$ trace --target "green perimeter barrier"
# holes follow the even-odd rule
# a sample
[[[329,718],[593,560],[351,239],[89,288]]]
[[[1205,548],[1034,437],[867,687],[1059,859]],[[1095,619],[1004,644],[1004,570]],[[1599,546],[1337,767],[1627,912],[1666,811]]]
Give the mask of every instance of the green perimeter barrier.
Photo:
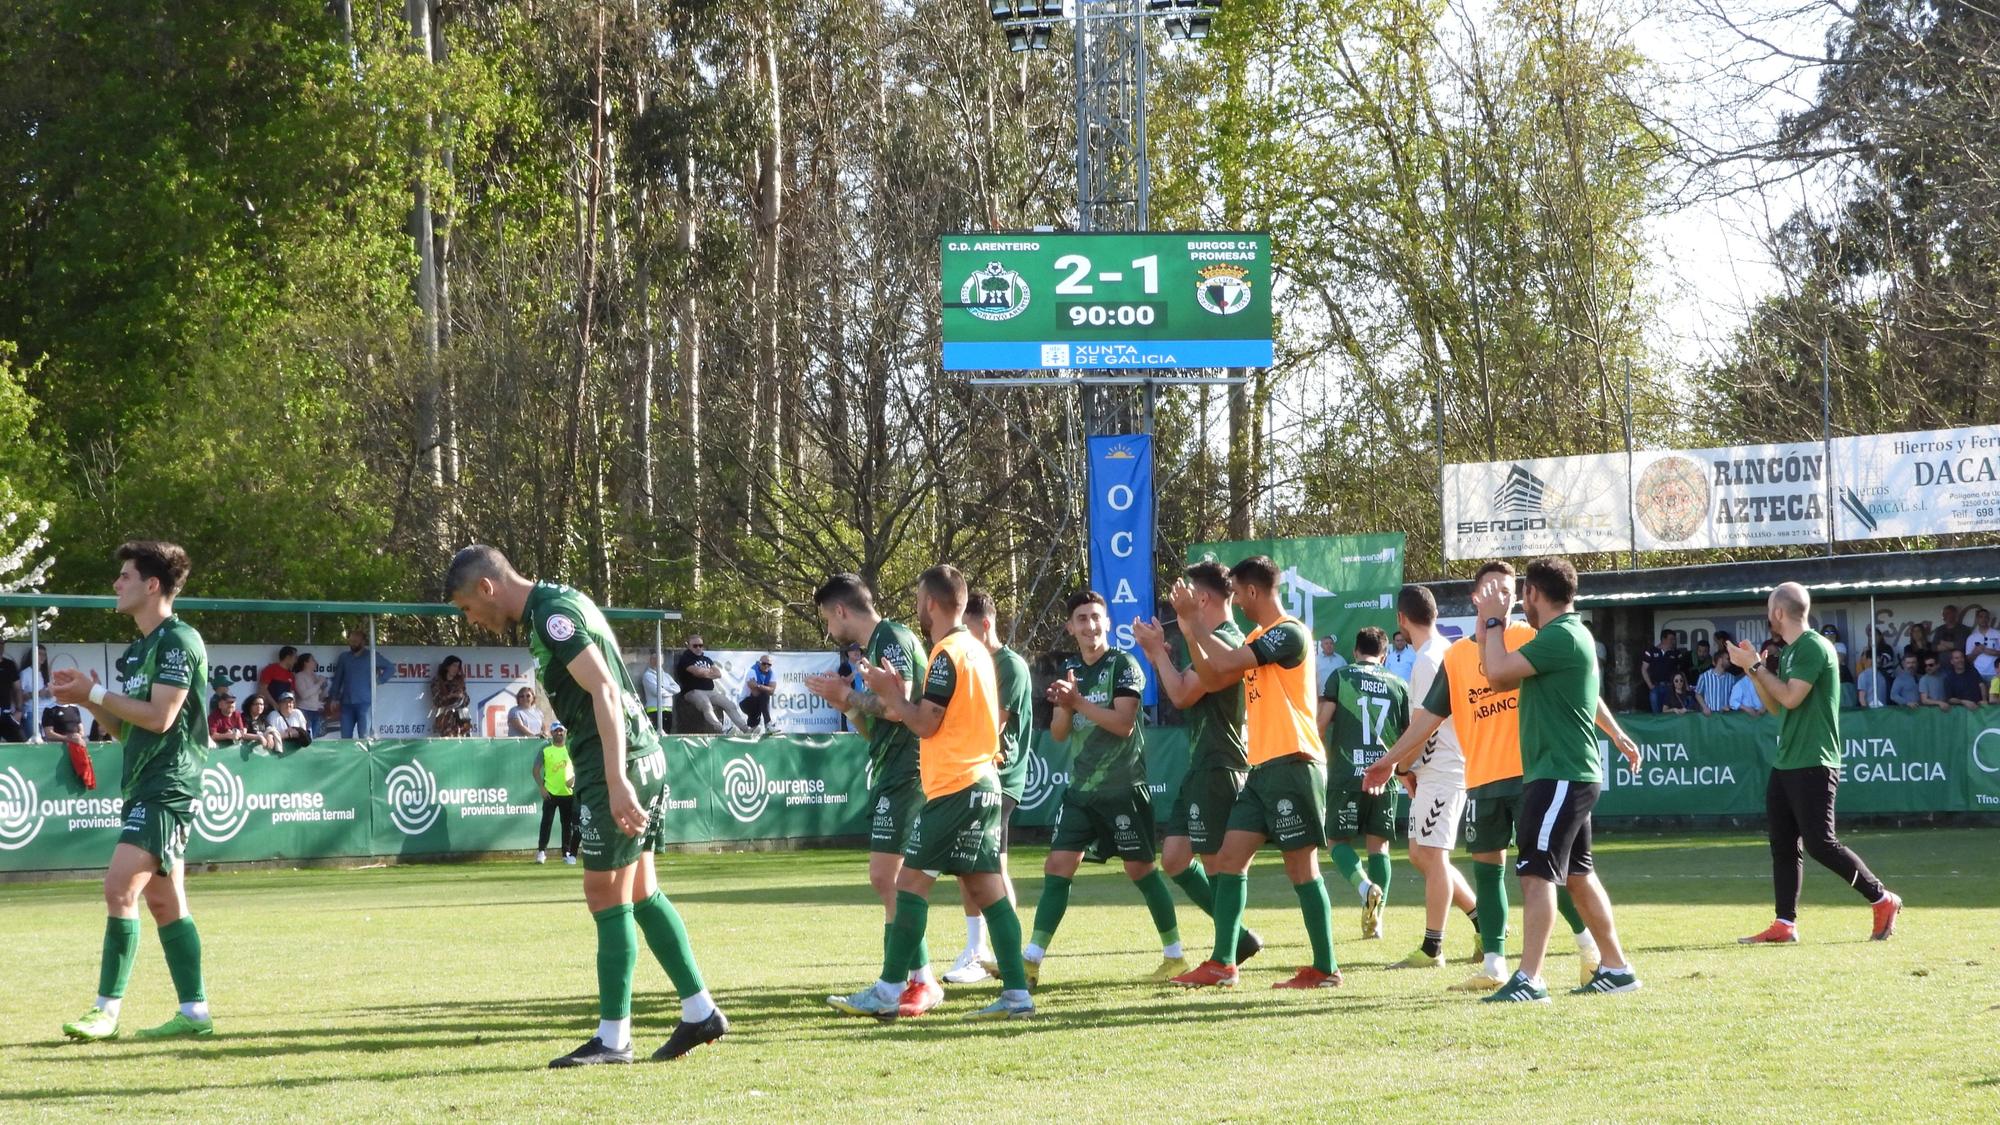
[[[539,824],[540,794],[529,772],[539,741],[462,739],[361,743],[325,740],[284,756],[230,746],[209,753],[188,856],[195,863],[379,856],[422,856],[532,848]],[[676,844],[866,836],[870,822],[865,745],[857,735],[762,738],[669,738],[664,840]],[[1977,709],[1843,711],[1842,732],[1847,758],[1839,808],[1849,814],[2000,812],[2000,706]],[[1778,728],[1776,718],[1732,715],[1620,716],[1645,758],[1635,773],[1603,742],[1607,782],[1596,812],[1604,816],[1760,816]],[[123,805],[116,791],[123,751],[116,743],[91,747],[100,788],[83,790],[60,746],[0,745],[0,873],[102,868],[122,827]],[[1017,826],[1052,825],[1068,780],[1070,756],[1042,733],[1033,750]],[[1147,730],[1147,766],[1157,815],[1165,819],[1188,761],[1185,727]]]

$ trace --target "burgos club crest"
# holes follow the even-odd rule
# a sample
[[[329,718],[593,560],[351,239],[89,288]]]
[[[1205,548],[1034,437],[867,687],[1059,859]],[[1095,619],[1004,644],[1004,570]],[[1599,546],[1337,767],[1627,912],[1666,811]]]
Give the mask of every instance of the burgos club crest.
[[[1248,271],[1236,265],[1217,263],[1200,269],[1196,292],[1198,303],[1208,312],[1219,315],[1233,315],[1248,307],[1251,300],[1251,286],[1247,279]]]
[[[1024,277],[996,261],[971,275],[961,287],[960,300],[962,306],[974,317],[993,322],[1009,320],[1026,310],[1030,299],[1030,289]]]

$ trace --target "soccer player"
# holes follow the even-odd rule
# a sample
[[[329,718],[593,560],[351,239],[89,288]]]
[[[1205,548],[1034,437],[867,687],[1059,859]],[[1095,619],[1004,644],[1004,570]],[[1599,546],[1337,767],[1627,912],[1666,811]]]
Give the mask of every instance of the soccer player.
[[[1426,934],[1416,951],[1386,966],[1389,970],[1444,966],[1442,946],[1450,909],[1454,904],[1466,912],[1474,928],[1475,947],[1479,947],[1477,902],[1469,883],[1450,861],[1466,799],[1464,762],[1455,732],[1448,726],[1433,723],[1434,733],[1413,736],[1412,731],[1423,712],[1418,708],[1403,734],[1384,757],[1394,759],[1384,768],[1372,762],[1356,786],[1369,793],[1368,781],[1377,780],[1383,786],[1405,766],[1410,766],[1412,802],[1408,845],[1412,864],[1425,876]],[[1412,698],[1421,701],[1439,674],[1450,643],[1435,631],[1436,603],[1428,588],[1414,584],[1403,587],[1398,596],[1398,632],[1410,641],[1408,672]]]
[[[1617,939],[1610,901],[1593,870],[1590,817],[1601,788],[1595,716],[1601,704],[1595,641],[1572,606],[1578,588],[1575,569],[1562,558],[1541,558],[1527,566],[1521,603],[1536,634],[1516,651],[1506,648],[1503,627],[1513,599],[1510,583],[1491,576],[1476,589],[1473,600],[1479,619],[1477,637],[1488,683],[1499,691],[1518,686],[1523,777],[1516,870],[1522,886],[1524,929],[1520,966],[1512,978],[1484,1000],[1491,1002],[1548,1001],[1540,973],[1556,908],[1556,886],[1564,884],[1599,945],[1600,966],[1578,994],[1632,992],[1641,987]]]
[[[1339,668],[1326,678],[1316,721],[1329,750],[1327,812],[1327,835],[1334,842],[1329,852],[1337,870],[1359,893],[1362,902],[1361,935],[1364,940],[1381,938],[1381,919],[1391,880],[1389,845],[1395,826],[1395,802],[1393,786],[1373,795],[1361,788],[1362,775],[1402,733],[1409,720],[1407,685],[1381,666],[1388,642],[1381,628],[1366,627],[1355,636],[1354,661]],[[1352,840],[1361,835],[1367,854],[1367,876],[1363,874]]]
[[[1027,661],[999,640],[997,605],[991,595],[980,590],[969,593],[963,619],[966,630],[990,652],[998,679],[1000,748],[996,761],[1002,801],[999,842],[1001,882],[1010,905],[1017,900],[1007,867],[1011,819],[1024,792],[1033,719],[1032,678]],[[946,983],[970,984],[997,974],[997,961],[984,958],[984,913],[969,883],[959,883],[967,931],[967,945],[943,977]]]
[[[918,699],[911,701],[903,674],[889,661],[860,667],[871,696],[882,701],[882,713],[919,737],[920,774],[924,797],[898,877],[895,915],[880,980],[850,997],[829,997],[829,1003],[842,1012],[888,1019],[909,1013],[902,1002],[915,951],[924,941],[930,890],[940,874],[953,874],[971,891],[989,923],[1003,984],[998,1000],[973,1014],[972,1019],[1012,1019],[1035,1014],[1021,951],[1021,922],[1007,896],[1000,845],[1004,804],[995,764],[1001,745],[1000,683],[989,648],[966,629],[962,619],[968,598],[966,581],[954,567],[939,564],[921,575],[917,589],[918,620],[934,644]]]
[[[1190,764],[1167,820],[1161,863],[1167,874],[1206,915],[1213,916],[1213,891],[1208,874],[1219,852],[1228,818],[1248,775],[1244,692],[1241,680],[1218,679],[1212,687],[1196,673],[1184,639],[1179,642],[1180,655],[1170,652],[1163,629],[1157,621],[1134,623],[1134,638],[1154,666],[1159,683],[1171,702],[1186,716],[1190,742]],[[1200,629],[1231,648],[1243,644],[1243,635],[1232,614],[1233,583],[1226,568],[1211,559],[1188,567],[1183,574],[1193,593],[1196,615],[1179,619],[1182,633]],[[1241,930],[1236,962],[1238,966],[1262,950],[1262,942],[1247,926]]]
[[[1102,595],[1086,589],[1069,597],[1065,629],[1078,644],[1079,656],[1066,667],[1064,677],[1051,685],[1046,696],[1055,707],[1049,731],[1054,739],[1068,739],[1072,753],[1071,778],[1058,811],[1030,940],[1024,951],[1031,983],[1039,984],[1041,962],[1067,910],[1072,883],[1087,848],[1101,856],[1119,855],[1127,874],[1142,895],[1162,945],[1162,962],[1147,978],[1164,982],[1186,968],[1171,891],[1156,865],[1155,824],[1143,755],[1143,734],[1138,714],[1145,682],[1144,672],[1135,656],[1109,646],[1109,610]]]
[[[868,878],[884,908],[883,949],[889,950],[904,852],[924,800],[919,774],[917,739],[902,723],[888,716],[888,702],[836,672],[806,676],[806,687],[842,711],[854,715],[857,728],[867,735],[868,771],[872,783],[867,797],[872,813]],[[893,665],[908,683],[918,683],[916,662],[922,650],[918,637],[905,626],[882,617],[875,608],[873,594],[858,574],[844,573],[831,576],[814,594],[814,604],[830,635],[839,642],[864,646],[856,667]],[[928,946],[920,942],[914,951],[903,1014],[917,1016],[942,1002],[943,992],[930,967]]]
[[[1249,776],[1232,810],[1214,871],[1216,942],[1211,958],[1173,982],[1190,987],[1232,987],[1240,981],[1236,959],[1242,915],[1247,903],[1247,874],[1251,861],[1268,840],[1277,844],[1299,901],[1315,960],[1275,988],[1336,988],[1343,982],[1334,959],[1330,899],[1319,872],[1318,850],[1325,845],[1325,755],[1315,722],[1313,650],[1305,624],[1285,613],[1278,597],[1279,569],[1267,556],[1252,556],[1229,570],[1240,606],[1256,626],[1239,647],[1197,630],[1186,633],[1197,674],[1206,682],[1240,680],[1245,684]],[[1170,596],[1177,615],[1185,620],[1199,610],[1194,590],[1181,581]]]
[[[444,592],[471,623],[498,635],[523,622],[543,690],[558,720],[568,731],[578,817],[585,902],[595,921],[600,1022],[596,1036],[548,1064],[553,1068],[632,1062],[631,1002],[639,932],[673,983],[681,1000],[681,1021],[652,1058],[670,1061],[723,1036],[730,1024],[703,984],[683,920],[659,887],[654,861],[666,788],[666,755],[642,706],[611,629],[598,607],[584,594],[565,585],[527,579],[494,547],[477,544],[458,550],[445,571]]]
[[[139,937],[138,905],[142,896],[154,919],[180,1008],[167,1022],[134,1033],[141,1040],[213,1034],[213,1024],[204,990],[200,938],[187,904],[183,864],[195,802],[199,800],[201,763],[211,742],[207,725],[207,654],[200,633],[173,613],[173,602],[191,570],[188,555],[176,544],[142,539],[122,544],[115,554],[121,565],[113,584],[117,611],[131,617],[140,634],[116,662],[124,693],[114,695],[92,674],[87,678],[74,669],[59,669],[48,683],[58,703],[87,707],[101,727],[124,742],[122,793],[126,818],[103,882],[107,913],[97,1000],[87,1014],[62,1028],[68,1038],[105,1041],[119,1035],[121,1003],[137,952]]]
[[[1839,733],[1839,661],[1830,641],[1807,625],[1811,595],[1801,584],[1786,582],[1768,596],[1768,615],[1772,633],[1786,641],[1775,674],[1749,645],[1728,643],[1729,659],[1745,671],[1768,710],[1782,713],[1777,756],[1768,784],[1766,800],[1775,894],[1775,920],[1763,932],[1738,940],[1744,944],[1797,942],[1797,912],[1805,853],[1843,879],[1873,905],[1872,941],[1891,937],[1903,900],[1884,886],[1857,854],[1840,842],[1835,831],[1835,801],[1843,761]]]
[[[1481,969],[1450,990],[1489,993],[1506,983],[1505,944],[1509,903],[1505,880],[1506,850],[1521,822],[1522,774],[1518,689],[1497,690],[1487,681],[1477,640],[1465,637],[1450,646],[1403,738],[1363,781],[1366,786],[1384,784],[1393,771],[1417,757],[1432,733],[1454,737],[1463,758],[1467,795],[1464,836],[1474,864],[1477,924],[1484,953]],[[1556,907],[1570,927],[1578,948],[1580,983],[1589,983],[1599,967],[1599,942],[1576,909],[1567,886],[1557,888]],[[1600,699],[1595,719],[1635,769],[1638,763],[1638,748]],[[1510,564],[1498,560],[1485,563],[1474,575],[1475,590],[1488,580],[1504,584],[1504,594],[1511,606],[1516,572]],[[1509,620],[1504,639],[1510,649],[1517,649],[1536,634],[1533,626]]]

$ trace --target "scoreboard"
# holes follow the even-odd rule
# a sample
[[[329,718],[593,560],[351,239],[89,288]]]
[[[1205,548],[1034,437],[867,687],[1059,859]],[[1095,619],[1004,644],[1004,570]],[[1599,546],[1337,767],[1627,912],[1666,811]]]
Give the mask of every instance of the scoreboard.
[[[1270,238],[1266,233],[1031,233],[954,234],[941,238],[943,368],[947,370],[1126,370],[1271,366],[1272,355]]]

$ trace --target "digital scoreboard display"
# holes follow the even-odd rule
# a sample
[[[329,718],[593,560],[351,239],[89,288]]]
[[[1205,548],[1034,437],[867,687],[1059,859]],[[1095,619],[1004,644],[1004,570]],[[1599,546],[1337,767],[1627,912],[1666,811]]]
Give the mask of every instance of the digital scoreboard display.
[[[1265,233],[1029,233],[954,234],[941,238],[943,366],[947,370],[1127,370],[1271,366],[1272,356],[1270,238]]]

